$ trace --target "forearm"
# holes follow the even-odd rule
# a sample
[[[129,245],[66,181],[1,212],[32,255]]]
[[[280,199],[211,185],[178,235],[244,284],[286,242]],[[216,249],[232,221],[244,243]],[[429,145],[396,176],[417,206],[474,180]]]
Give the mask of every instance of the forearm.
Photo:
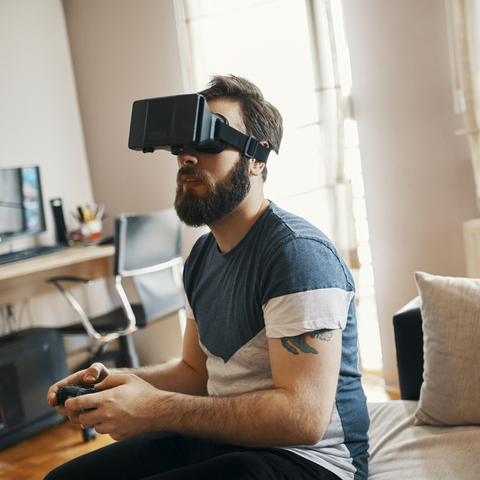
[[[133,369],[122,369],[112,373],[132,373],[149,383],[158,389],[171,392],[175,392],[192,395],[207,395],[207,389],[208,373],[206,367],[206,356],[200,347],[197,328],[194,319],[187,319],[187,324],[184,335],[183,355],[181,359],[175,359],[166,363]]]
[[[136,375],[160,390],[171,392],[176,392],[189,395],[207,395],[206,384],[207,379],[204,376],[197,372],[181,359],[174,359],[170,361],[162,364],[148,366],[132,369],[113,369],[110,373],[131,373]]]
[[[329,421],[331,410],[318,415],[317,411],[308,409],[304,402],[297,401],[293,396],[281,388],[228,397],[197,397],[172,393],[162,395],[159,401],[159,415],[152,409],[152,422],[156,424],[158,430],[165,430],[210,439],[216,441],[252,447],[267,447],[315,444],[322,438]]]
[[[269,340],[269,347],[274,359],[272,371],[275,388],[225,397],[200,396],[197,391],[205,387],[208,376],[198,362],[198,373],[185,361],[177,361],[163,366],[134,369],[135,375],[108,375],[97,387],[99,394],[80,396],[66,401],[68,411],[80,411],[79,422],[85,426],[94,426],[98,433],[108,433],[116,440],[122,440],[154,431],[170,431],[220,442],[253,447],[271,447],[316,444],[323,438],[332,414],[337,386],[340,358],[341,332],[334,332],[332,341],[323,346],[320,339],[312,339],[312,345],[319,353],[313,356],[294,356],[282,346],[280,339]],[[189,375],[196,382],[194,387],[188,385]]]

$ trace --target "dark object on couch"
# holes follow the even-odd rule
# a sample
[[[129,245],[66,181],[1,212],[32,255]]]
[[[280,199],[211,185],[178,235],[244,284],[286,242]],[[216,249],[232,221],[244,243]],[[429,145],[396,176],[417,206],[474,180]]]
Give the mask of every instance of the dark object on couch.
[[[419,400],[420,394],[420,390],[423,380],[424,361],[423,346],[423,323],[421,313],[421,297],[418,296],[407,304],[394,315],[393,319],[399,380],[402,400]]]

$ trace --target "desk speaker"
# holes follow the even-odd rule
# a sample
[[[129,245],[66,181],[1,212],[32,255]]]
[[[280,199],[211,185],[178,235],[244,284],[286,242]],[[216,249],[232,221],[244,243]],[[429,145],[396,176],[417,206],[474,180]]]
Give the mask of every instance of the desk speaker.
[[[54,199],[50,200],[55,226],[56,239],[57,243],[62,244],[67,244],[67,232],[65,220],[63,210],[62,201],[59,197]]]

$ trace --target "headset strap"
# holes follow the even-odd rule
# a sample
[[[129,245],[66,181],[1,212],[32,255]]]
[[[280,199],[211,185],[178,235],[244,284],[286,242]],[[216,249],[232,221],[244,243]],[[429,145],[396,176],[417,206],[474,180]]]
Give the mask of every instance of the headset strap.
[[[260,143],[256,137],[252,136],[248,136],[228,125],[218,120],[216,127],[215,135],[221,140],[232,146],[244,154],[246,157],[255,159],[260,162],[266,163],[271,150]]]

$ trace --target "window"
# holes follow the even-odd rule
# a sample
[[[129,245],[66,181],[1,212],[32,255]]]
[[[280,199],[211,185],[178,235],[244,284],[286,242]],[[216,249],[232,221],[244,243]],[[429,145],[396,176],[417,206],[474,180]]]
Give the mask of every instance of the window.
[[[305,218],[322,230],[332,239],[351,268],[356,278],[361,357],[364,370],[381,370],[381,353],[375,302],[373,277],[358,136],[356,123],[350,114],[350,91],[351,83],[348,50],[343,29],[343,20],[340,0],[228,0],[185,0],[177,5],[183,13],[188,38],[189,64],[188,70],[192,92],[203,89],[212,74],[231,74],[246,77],[260,87],[266,98],[280,110],[284,119],[284,137],[279,156],[271,154],[268,165],[268,179],[265,185],[265,195],[281,207]]]

